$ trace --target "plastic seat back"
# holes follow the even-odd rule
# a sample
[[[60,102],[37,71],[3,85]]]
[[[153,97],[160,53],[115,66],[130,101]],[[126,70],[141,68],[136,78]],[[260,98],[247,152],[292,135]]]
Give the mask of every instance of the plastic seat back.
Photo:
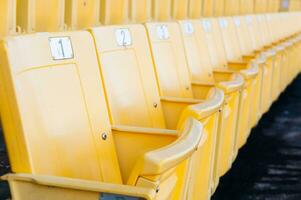
[[[247,55],[252,53],[254,49],[253,46],[254,36],[249,33],[248,29],[248,25],[244,16],[237,16],[233,17],[234,22],[240,47],[243,55]]]
[[[254,12],[257,13],[263,13],[267,12],[267,8],[268,4],[266,3],[269,3],[265,0],[266,1],[258,0],[254,0]]]
[[[186,19],[188,16],[188,12],[189,0],[173,0],[172,3],[172,15],[173,19]]]
[[[257,15],[256,17],[258,25],[258,30],[256,31],[259,31],[261,36],[262,47],[263,46],[265,46],[271,44],[272,41],[271,40],[270,34],[268,30],[266,19],[264,15]]]
[[[16,1],[14,0],[2,0],[0,3],[0,38],[4,36],[9,35],[15,33],[16,29]]]
[[[194,98],[198,96],[193,94],[196,90],[193,91],[192,83],[190,78],[191,74],[188,67],[180,28],[179,24],[174,22],[170,22],[168,23],[146,23],[155,69],[162,98],[167,97],[174,97],[185,100]],[[193,172],[197,177],[193,178],[199,183],[192,186],[193,190],[191,191],[191,195],[203,199],[208,199],[211,193],[214,183],[214,179],[213,177],[217,135],[217,131],[220,126],[219,117],[216,112],[214,115],[210,115],[200,119],[204,124],[204,128],[208,134],[208,141],[206,149],[205,158],[198,154],[193,163]],[[172,107],[174,105],[164,102],[163,107],[168,106]],[[199,90],[205,90],[206,86]],[[202,93],[205,91],[199,91]],[[206,98],[201,100],[207,100]],[[191,29],[186,31],[191,31]]]
[[[236,61],[240,60],[242,55],[241,52],[237,35],[234,22],[232,18],[230,17],[224,17],[218,19],[224,44],[228,61]]]
[[[105,25],[112,24],[120,24],[127,23],[128,21],[129,0],[100,0],[100,22]]]
[[[154,64],[159,86],[161,96],[166,97],[172,97],[191,98],[193,97],[191,85],[190,75],[188,69],[187,62],[185,57],[184,48],[181,37],[181,33],[178,24],[175,22],[171,22],[169,23],[146,23]]]
[[[202,12],[204,17],[209,17],[214,16],[214,0],[203,0],[203,12]]]
[[[20,36],[6,39],[0,46],[1,56],[0,60],[1,64],[1,103],[0,107],[5,137],[13,173],[26,173],[59,176],[116,183],[121,183],[121,178],[108,116],[108,112],[99,74],[97,58],[92,38],[88,32],[66,32],[62,33],[43,33]],[[106,141],[100,138],[104,132],[107,136]]]
[[[167,21],[171,19],[172,5],[172,0],[152,0],[152,19],[156,21]]]
[[[240,5],[240,1],[234,0],[227,0],[225,1],[224,10],[224,15],[219,15],[222,16],[231,16],[239,14]]]
[[[225,51],[225,49],[221,32],[218,21],[214,18],[206,18],[208,19],[203,19],[201,20],[203,27],[205,35],[206,40],[210,54],[211,62],[212,65],[214,69],[220,68],[227,69],[227,57]]]
[[[239,0],[239,8],[240,14],[249,14],[254,13],[254,1],[252,0]]]
[[[114,125],[125,125],[145,127],[161,128],[165,127],[159,95],[146,32],[142,25],[125,25],[123,26],[110,26],[95,28],[91,30],[95,40],[96,46],[100,61],[100,68],[104,83],[110,112],[110,116]],[[149,185],[153,187],[156,183],[160,189],[157,195],[157,199],[184,199],[188,195],[189,185],[194,185],[195,182],[190,182],[191,172],[192,159],[195,159],[194,155],[185,159],[180,155],[187,150],[180,151],[185,147],[191,147],[191,139],[185,139],[190,131],[194,137],[198,135],[199,130],[187,131],[189,127],[183,127],[185,131],[180,131],[181,136],[180,145],[171,145],[153,153],[147,154],[144,159],[139,161],[128,179],[128,184],[134,184],[146,187],[145,186]],[[158,159],[153,156],[157,154],[159,158],[174,159],[178,157],[184,160],[171,169],[167,170],[163,170],[162,174],[151,172],[161,170],[151,164]],[[123,133],[128,142],[120,141],[116,138],[117,149],[122,145],[135,142],[129,133]],[[207,148],[207,141],[204,147],[204,141],[199,144],[198,154],[204,155],[204,148]],[[154,137],[153,135],[134,133],[134,138],[138,137],[145,140],[145,137]],[[123,161],[131,159],[133,155],[126,155],[120,160],[121,170]],[[122,133],[118,134],[118,131],[114,133],[115,138],[122,137]],[[168,135],[154,135],[158,138],[168,137]],[[163,166],[169,162],[163,162],[159,164]],[[142,145],[149,144],[146,140]],[[134,149],[136,155],[140,152]],[[182,142],[186,140],[185,144],[181,144]],[[138,176],[137,182],[134,178]]]
[[[184,20],[179,22],[181,26],[182,33],[185,51],[190,72],[192,82],[208,84],[214,84],[215,82],[213,75],[213,70],[211,64],[210,56],[206,42],[204,31],[199,20]]]
[[[203,0],[189,0],[188,11],[188,17],[192,19],[197,19],[201,18],[203,10]]]
[[[262,48],[261,39],[260,39],[261,37],[258,32],[260,31],[255,31],[259,28],[258,27],[257,21],[255,17],[251,15],[246,15],[245,18],[249,34],[251,37],[251,38],[253,45],[253,50],[260,50]]]
[[[99,25],[100,15],[99,17],[100,4],[100,0],[65,0],[65,22],[69,29],[75,30],[77,29],[81,29],[85,28]]]
[[[24,31],[29,32],[49,32],[60,31],[64,29],[64,6],[65,0],[18,0],[17,5],[17,25],[21,27]]]
[[[150,0],[130,0],[129,11],[130,18],[131,22],[136,23],[143,23],[147,22],[151,20],[152,5],[152,1]]]
[[[92,30],[96,42],[97,50],[101,63],[101,67],[100,68],[106,90],[108,104],[109,106],[112,123],[114,125],[122,125],[146,127],[159,128],[164,128],[165,126],[156,80],[145,30],[142,25],[119,26],[102,27],[96,28]]]
[[[225,5],[227,2],[228,1],[220,0],[215,0],[214,2],[214,6],[213,10],[214,16],[224,16],[225,14]]]
[[[267,8],[267,12],[271,13],[274,12],[279,12],[280,0],[268,0],[267,4],[268,2]]]

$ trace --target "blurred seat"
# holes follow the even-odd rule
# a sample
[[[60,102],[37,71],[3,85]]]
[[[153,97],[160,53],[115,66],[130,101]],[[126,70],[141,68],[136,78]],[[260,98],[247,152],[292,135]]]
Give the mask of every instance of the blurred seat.
[[[164,111],[168,116],[173,116],[172,110],[176,109],[174,102],[167,101],[171,98],[174,99],[182,99],[182,101],[200,102],[204,101],[211,102],[217,94],[217,88],[212,84],[192,84],[186,58],[179,25],[175,22],[163,22],[161,23],[146,23],[153,59],[156,76],[163,105]],[[206,199],[210,197],[214,186],[213,177],[213,171],[216,147],[216,138],[221,127],[221,121],[217,120],[218,114],[212,114],[204,116],[200,119],[204,124],[204,128],[208,134],[208,147],[202,164],[195,163],[202,166],[195,168],[196,179],[199,183],[194,185],[194,188],[191,194],[192,195],[201,199]],[[175,124],[171,117],[166,117],[168,126]]]
[[[60,31],[64,30],[64,8],[65,0],[17,0],[17,24],[22,30],[28,33],[33,32],[49,32]]]
[[[100,9],[100,0],[65,0],[65,22],[68,28],[74,30],[86,28],[99,25],[100,15],[99,11]]]
[[[129,0],[101,0],[100,3],[100,22],[104,25],[115,24],[119,24],[128,23],[129,19]]]
[[[0,3],[0,38],[7,35],[14,34],[16,31],[16,1],[14,0],[2,0]]]
[[[209,17],[214,16],[214,0],[203,0],[203,10],[202,12],[204,17]]]
[[[188,17],[191,19],[197,19],[201,18],[201,17],[203,13],[203,0],[189,0],[188,7]]]
[[[237,73],[214,71],[211,62],[209,50],[205,41],[206,39],[201,21],[197,20],[184,20],[179,22],[181,26],[187,61],[192,81],[192,86],[197,85],[214,85],[222,89],[225,94],[225,100],[223,109],[221,110],[222,114],[222,127],[217,137],[217,145],[215,158],[214,175],[214,191],[218,185],[219,177],[227,172],[231,168],[234,154],[234,147],[236,135],[236,130],[238,119],[240,94],[243,86],[243,77]],[[198,96],[198,91],[194,91],[194,95]]]
[[[260,76],[258,76],[258,67],[251,62],[245,60],[242,52],[239,43],[235,26],[234,22],[232,17],[223,17],[218,19],[220,29],[225,49],[228,66],[230,69],[239,71],[243,74],[246,81],[246,86],[248,93],[246,97],[245,97],[250,107],[248,113],[248,119],[245,123],[245,127],[244,131],[241,136],[244,135],[240,141],[240,146],[245,143],[250,133],[251,129],[254,125],[254,123],[258,121],[259,113],[260,113],[259,108],[261,96],[261,89],[260,91],[261,85]]]
[[[250,101],[252,90],[253,83],[254,79],[257,75],[257,71],[256,67],[249,67],[246,63],[235,61],[231,61],[226,53],[227,52],[226,47],[225,41],[222,34],[218,19],[214,18],[209,18],[207,19],[203,19],[202,22],[206,40],[205,42],[207,43],[211,57],[211,63],[215,71],[230,72],[236,72],[241,74],[244,78],[244,85],[242,93],[240,102],[239,115],[239,119],[237,123],[237,135],[235,143],[235,153],[233,157],[235,158],[238,152],[238,149],[246,142],[246,138],[250,131],[249,121],[250,119]]]
[[[152,0],[152,19],[155,21],[166,21],[171,20],[172,6],[172,0]]]
[[[150,0],[130,0],[129,10],[129,14],[131,22],[134,23],[143,23],[147,22],[151,20],[152,5],[152,1]]]
[[[188,12],[189,0],[172,0],[172,18],[175,19],[187,19],[188,15]]]

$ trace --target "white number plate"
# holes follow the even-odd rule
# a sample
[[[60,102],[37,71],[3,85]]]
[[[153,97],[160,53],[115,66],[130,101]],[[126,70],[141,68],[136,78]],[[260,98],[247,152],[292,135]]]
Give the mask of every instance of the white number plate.
[[[49,43],[51,51],[52,56],[54,60],[60,60],[71,59],[74,57],[73,50],[70,38],[68,37],[51,37],[53,38],[49,38]]]
[[[169,37],[169,33],[167,25],[160,25],[158,26],[157,27],[157,35],[159,39],[164,40],[168,39]]]
[[[240,18],[236,17],[234,17],[234,22],[237,28],[238,27],[240,26]]]
[[[191,22],[186,22],[183,24],[184,28],[184,32],[189,35],[193,33],[194,32],[194,28]]]
[[[211,22],[208,20],[203,20],[202,23],[204,30],[207,32],[211,31]]]
[[[131,34],[129,30],[130,29],[117,29],[115,33],[116,40],[118,45],[121,46],[128,46],[132,45],[132,39]]]

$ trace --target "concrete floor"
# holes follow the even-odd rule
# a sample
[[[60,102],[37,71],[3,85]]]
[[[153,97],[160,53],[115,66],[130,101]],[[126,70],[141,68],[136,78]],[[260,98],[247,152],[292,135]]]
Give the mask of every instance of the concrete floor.
[[[277,102],[275,102],[271,109],[261,120],[256,128],[254,128],[246,146],[242,148],[237,159],[232,168],[222,179],[220,184],[212,200],[301,200],[301,74],[287,89],[281,96]]]
[[[281,96],[279,100],[274,104],[269,112],[261,120],[256,128],[254,128],[246,146],[242,148],[237,159],[232,168],[221,180],[220,184],[212,200],[301,200],[301,74],[287,89]],[[0,138],[0,175],[4,174],[10,171],[9,163],[7,158],[4,144],[2,136]],[[9,195],[8,185],[4,182],[0,182],[0,200],[8,199]]]

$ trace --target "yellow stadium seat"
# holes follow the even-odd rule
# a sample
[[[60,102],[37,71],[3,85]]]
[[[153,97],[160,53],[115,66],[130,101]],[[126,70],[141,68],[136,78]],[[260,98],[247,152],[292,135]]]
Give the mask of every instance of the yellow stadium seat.
[[[221,119],[223,125],[217,137],[217,145],[215,158],[214,175],[214,191],[218,184],[220,176],[230,169],[234,154],[234,147],[236,135],[236,129],[238,118],[238,113],[240,94],[243,84],[243,79],[240,75],[232,73],[224,73],[220,71],[214,71],[211,63],[210,54],[205,41],[206,40],[202,24],[200,20],[184,20],[179,22],[181,27],[187,60],[192,79],[192,84],[215,85],[223,90],[225,94],[225,102],[224,107],[221,112],[223,117]]]
[[[243,37],[244,43],[240,43],[242,48],[243,44],[245,44],[243,48],[247,54],[243,55],[243,59],[248,62],[251,62],[251,59],[255,61],[259,68],[259,78],[261,75],[261,87],[259,107],[259,118],[268,110],[272,102],[272,82],[274,57],[271,54],[267,55],[263,55],[264,49],[262,33],[258,26],[256,16],[248,15],[240,17],[240,20],[236,19],[234,20],[236,25],[236,29],[238,34]],[[252,125],[256,124],[254,117]],[[245,40],[248,36],[249,40]],[[244,36],[241,35],[245,32]],[[239,28],[237,24],[238,24],[239,22]],[[251,42],[251,44],[248,43]]]
[[[268,4],[267,0],[254,0],[254,12],[257,13],[263,13],[267,12]]]
[[[191,180],[187,187],[190,192],[185,195],[192,195],[194,200],[195,194],[200,192],[200,188],[207,193],[210,189],[207,182],[209,178],[209,167],[211,163],[211,154],[215,139],[219,114],[219,109],[223,102],[223,94],[217,90],[211,92],[215,92],[208,101],[203,102],[195,99],[176,97],[172,92],[189,93],[185,85],[173,77],[175,71],[169,71],[164,78],[165,83],[159,81],[160,89],[158,89],[156,76],[149,47],[147,35],[144,27],[140,25],[129,25],[125,26],[117,26],[97,28],[92,30],[96,43],[97,50],[101,63],[101,73],[103,78],[112,121],[114,127],[129,125],[133,125],[141,127],[163,128],[174,129],[188,116],[192,116],[201,121],[208,136],[203,148],[199,148],[192,161],[192,173]],[[122,147],[117,151],[124,155],[123,160],[120,160],[121,165],[128,162],[128,156],[135,152],[127,153]],[[173,87],[172,91],[163,91],[164,86],[162,84],[170,82],[168,86]],[[120,145],[128,148],[127,144],[120,141]],[[120,139],[116,137],[115,141],[118,145]],[[176,198],[181,194],[174,194]],[[194,112],[190,111],[193,109],[197,110]],[[189,105],[189,109],[185,108]]]
[[[277,12],[279,12],[280,2],[281,4],[280,0],[268,0],[267,5],[268,3],[267,8],[268,6],[267,11],[268,13]]]
[[[237,42],[239,45],[241,51],[242,59],[242,60],[258,66],[258,73],[255,87],[255,91],[257,91],[257,94],[252,98],[254,99],[252,103],[253,112],[251,114],[250,119],[250,123],[251,127],[254,127],[258,122],[262,115],[261,110],[261,100],[262,102],[261,96],[263,96],[262,91],[263,84],[262,83],[263,77],[264,63],[260,62],[257,62],[257,57],[254,52],[254,42],[255,38],[254,37],[248,30],[247,24],[245,18],[245,16],[237,16],[232,18],[234,22],[237,35]]]
[[[214,16],[224,16],[226,12],[225,9],[227,9],[226,6],[227,3],[228,5],[228,1],[220,0],[215,0],[214,2],[214,6],[213,10],[214,8],[213,14],[214,12]],[[231,1],[233,0],[229,0]]]
[[[173,19],[186,19],[188,16],[188,12],[189,0],[173,0],[172,3],[172,15]]]
[[[132,23],[143,23],[147,22],[151,20],[151,12],[152,12],[151,8],[152,1],[150,0],[130,0],[129,11],[130,19]]]
[[[224,15],[218,15],[221,16],[229,16],[238,15],[240,11],[239,12],[240,6],[240,1],[238,0],[225,0],[224,13]]]
[[[248,42],[251,38],[244,38],[242,42],[239,39],[237,28],[240,22],[236,19],[229,17],[225,18],[221,18],[219,20],[223,38],[225,44],[226,54],[229,62],[233,62],[244,63],[245,67],[249,68],[255,65],[258,66],[257,63],[250,61],[244,57],[244,53],[240,44],[244,42]],[[251,102],[249,126],[250,128],[254,127],[257,123],[261,114],[260,113],[261,89],[262,81],[261,83],[262,76],[261,71],[257,68],[258,72],[251,82],[250,90],[250,94],[249,94],[252,98]],[[234,64],[234,66],[236,65],[238,64]]]
[[[214,0],[203,0],[203,10],[202,12],[204,17],[209,17],[214,16]]]
[[[16,31],[16,1],[14,0],[2,0],[0,3],[0,38],[4,36],[14,34]]]
[[[238,150],[246,141],[247,137],[250,132],[250,107],[251,95],[254,95],[254,80],[257,76],[257,72],[256,66],[249,67],[247,63],[240,61],[234,60],[229,56],[233,55],[229,49],[229,42],[222,33],[222,31],[219,24],[221,23],[219,19],[213,18],[211,19],[204,19],[203,24],[206,36],[206,40],[211,55],[212,61],[212,65],[215,70],[223,71],[227,71],[241,73],[244,77],[245,80],[244,87],[241,97],[241,100],[239,112],[239,118],[237,130],[237,136],[235,144],[235,154],[234,158],[236,157]],[[228,22],[223,22],[222,22],[225,29],[229,24],[223,24]]]
[[[239,0],[239,6],[240,14],[249,14],[254,13],[254,0]]]
[[[186,183],[190,175],[190,162],[196,153],[202,153],[207,136],[201,123],[191,118],[185,118],[177,131],[160,129],[163,125],[157,125],[158,128],[146,128],[134,126],[111,126],[111,123],[116,123],[115,119],[110,118],[113,110],[108,111],[107,102],[99,70],[99,65],[92,36],[87,32],[65,32],[57,33],[31,34],[17,37],[10,37],[0,44],[1,83],[0,89],[1,101],[0,108],[6,142],[13,174],[7,175],[1,178],[9,180],[13,198],[31,200],[41,200],[46,196],[50,199],[91,199],[136,197],[132,199],[160,199],[169,200],[175,195],[180,196],[187,193]],[[151,105],[153,111],[149,110],[148,114],[163,115],[160,111]],[[125,95],[120,94],[120,100],[124,99]],[[100,45],[108,45],[107,40]],[[144,116],[143,110],[137,110]],[[28,45],[32,47],[28,52]],[[155,97],[150,95],[149,100]]]
[[[197,19],[201,18],[203,10],[203,0],[189,0],[188,11],[188,17],[192,19]]]
[[[212,85],[196,84],[192,85],[188,68],[181,36],[180,28],[178,24],[174,22],[168,23],[146,23],[153,59],[158,84],[163,105],[163,109],[166,114],[167,124],[173,125],[176,121],[172,120],[173,113],[170,111],[176,109],[173,102],[167,101],[171,98],[180,99],[183,101],[200,102],[205,100],[210,101],[212,95],[216,96],[217,89]],[[216,138],[218,134],[218,128],[221,129],[221,124],[216,119],[217,115],[208,115],[200,119],[204,126],[208,134],[208,144],[206,154],[206,158],[203,158],[203,166],[200,171],[196,172],[199,176],[197,178],[198,184],[195,184],[191,194],[194,199],[198,197],[200,199],[208,199],[211,195],[214,186],[213,177],[213,171],[216,147]],[[215,119],[215,125],[205,123],[207,122],[211,123]],[[200,170],[196,168],[195,170]]]
[[[100,22],[105,25],[110,24],[119,24],[126,23],[130,20],[128,18],[129,12],[129,0],[100,0]]]
[[[172,1],[173,0],[152,0],[152,19],[156,21],[167,21],[171,19]]]
[[[269,29],[268,23],[267,19],[265,15],[257,15],[256,18],[257,18],[258,28],[257,32],[261,33],[263,47],[263,49],[274,53],[271,54],[273,59],[272,72],[273,75],[272,80],[271,100],[274,101],[279,97],[281,89],[280,87],[281,71],[283,55],[283,53],[282,49],[277,50],[272,44],[273,42],[273,34]]]
[[[23,31],[28,32],[48,32],[59,31],[64,30],[65,27],[64,22],[64,6],[65,0],[17,0],[17,24]]]
[[[89,27],[96,26],[100,24],[99,19],[100,21],[99,9],[100,11],[100,0],[65,0],[65,22],[68,28],[73,30],[86,28]]]
[[[290,83],[298,72],[298,62],[299,64],[298,57],[298,47],[300,43],[296,33],[300,32],[300,28],[296,23],[295,25],[294,21],[299,18],[295,18],[294,14],[286,13],[276,15],[268,15],[267,18],[272,25],[268,28],[273,31],[275,46],[281,46],[284,48],[285,62],[285,68],[281,73],[281,90],[284,90],[286,86]],[[299,31],[298,30],[299,27]]]

